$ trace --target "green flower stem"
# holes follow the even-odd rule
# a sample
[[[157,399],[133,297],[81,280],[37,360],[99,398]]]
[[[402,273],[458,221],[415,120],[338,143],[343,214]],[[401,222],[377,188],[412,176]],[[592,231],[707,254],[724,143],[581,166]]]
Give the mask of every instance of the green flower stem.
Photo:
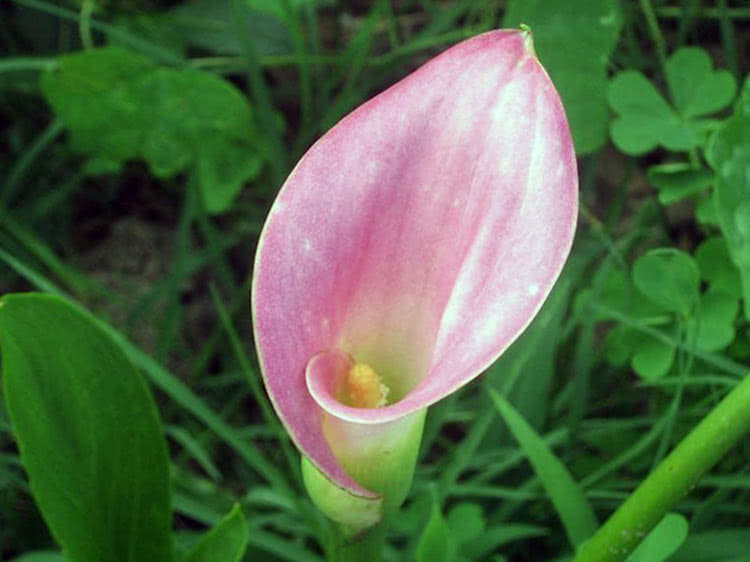
[[[750,430],[750,376],[746,376],[694,429],[641,484],[595,534],[579,550],[573,562],[618,562],[623,560],[664,516],[671,509],[693,488],[703,474],[711,468],[718,460]]]
[[[366,531],[362,536],[355,539],[350,538],[338,525],[332,525],[333,530],[327,554],[327,562],[381,562],[387,528],[387,521],[383,521]]]

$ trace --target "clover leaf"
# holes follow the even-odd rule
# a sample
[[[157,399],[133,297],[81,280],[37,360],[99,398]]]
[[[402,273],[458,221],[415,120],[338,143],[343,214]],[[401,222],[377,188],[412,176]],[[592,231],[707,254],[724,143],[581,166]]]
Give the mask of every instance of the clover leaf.
[[[739,272],[731,259],[725,238],[721,236],[715,236],[705,240],[696,248],[695,257],[702,278],[707,282],[709,290],[720,291],[736,299],[741,297],[741,282]]]
[[[657,90],[639,71],[623,71],[615,76],[609,85],[607,95],[610,106],[619,116],[611,125],[610,131],[613,142],[623,152],[634,155],[645,153],[661,145],[673,151],[683,151],[688,150],[697,144],[697,137],[694,129],[683,123]]]
[[[133,159],[145,159],[155,177],[168,178],[185,171],[195,175],[206,208],[211,214],[226,211],[245,183],[257,176],[263,164],[256,143],[251,108],[243,94],[228,82],[212,74],[190,69],[174,69],[157,66],[148,58],[119,47],[104,47],[59,57],[56,67],[43,75],[41,85],[43,94],[68,129],[72,148],[90,155],[94,161],[88,170],[103,171],[116,169],[122,162]]]
[[[712,185],[714,178],[713,172],[709,169],[694,166],[688,163],[676,162],[650,166],[647,171],[648,179],[659,191],[658,198],[663,205],[668,205],[675,202],[703,191]]]
[[[687,119],[715,113],[729,105],[734,97],[736,90],[736,81],[730,72],[726,70],[713,71],[710,57],[703,49],[695,47],[683,47],[674,53],[668,60],[666,64],[666,76],[671,96],[678,114],[682,117]]]
[[[694,341],[697,348],[707,351],[717,351],[726,348],[735,338],[734,322],[739,309],[739,304],[737,299],[719,290],[709,290],[701,296],[699,308],[695,316],[689,319],[687,324],[689,332],[688,341]]]
[[[607,95],[610,106],[618,116],[611,124],[610,131],[613,142],[623,152],[633,155],[642,154],[660,146],[672,151],[687,151],[703,143],[708,132],[717,125],[715,121],[698,117],[715,113],[728,105],[734,97],[736,86],[733,76],[726,70],[713,71],[708,55],[699,48],[686,47],[678,50],[669,58],[666,65],[667,81],[674,106],[669,104],[650,81],[640,72],[629,70],[617,74],[610,82]]]
[[[689,254],[673,248],[660,248],[649,251],[637,260],[633,269],[633,279],[637,288],[657,305],[668,311],[676,312],[684,316],[689,316],[697,300],[699,288],[700,273],[693,259]]]
[[[599,303],[646,326],[657,329],[677,340],[683,330],[687,341],[704,351],[717,351],[725,348],[735,340],[734,322],[739,308],[737,291],[732,292],[732,274],[737,275],[721,246],[723,238],[706,240],[699,248],[695,259],[686,253],[672,248],[650,250],[635,262],[631,279],[618,271],[612,271],[601,282],[597,299]],[[604,356],[612,365],[621,366],[629,362],[634,371],[644,380],[653,380],[668,374],[674,362],[676,347],[630,325],[618,324],[609,331],[604,342]],[[707,282],[709,289],[703,293],[699,292],[701,279]],[[617,320],[618,314],[609,317]]]
[[[746,81],[733,115],[713,137],[707,152],[707,157],[718,178],[715,188],[716,213],[719,225],[726,240],[731,258],[739,270],[741,277],[745,307],[745,318],[750,320],[750,79]]]

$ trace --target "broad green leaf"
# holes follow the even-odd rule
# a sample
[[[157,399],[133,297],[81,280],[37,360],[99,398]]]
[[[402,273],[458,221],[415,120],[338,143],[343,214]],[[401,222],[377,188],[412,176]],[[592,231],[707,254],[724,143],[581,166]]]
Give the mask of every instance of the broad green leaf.
[[[132,562],[172,560],[171,523],[167,451],[154,402],[142,378],[116,345],[87,313],[59,297],[40,294],[11,294],[0,298],[0,342],[5,400],[34,498],[67,559],[76,562]]]
[[[178,70],[156,66],[147,58],[118,47],[106,47],[61,56],[55,69],[42,75],[42,92],[69,130],[72,146],[111,167],[134,158],[143,158],[157,177],[167,178],[184,171],[195,173],[206,208],[212,213],[226,212],[245,182],[257,176],[261,168],[261,160],[255,141],[251,108],[243,94],[228,82],[215,75],[190,69]]]
[[[685,317],[689,316],[697,301],[699,288],[700,277],[697,265],[690,255],[674,248],[661,248],[651,250],[639,258],[636,262],[633,269],[633,279],[636,286],[640,291],[655,303],[667,310],[679,313]]]
[[[244,555],[247,546],[249,535],[248,526],[239,504],[235,504],[229,513],[225,516],[210,530],[204,536],[186,555],[185,562],[239,562]]]
[[[726,107],[732,100],[736,92],[736,81],[730,72],[726,70],[713,71],[711,59],[703,49],[695,47],[682,47],[670,56],[666,64],[666,75],[667,81],[675,107],[680,115],[685,118],[691,118],[714,113]]]
[[[573,480],[572,476],[539,435],[503,396],[492,389],[489,389],[490,396],[511,432],[523,450],[544,488],[563,524],[570,543],[574,548],[581,544],[593,534],[598,525],[592,508],[579,485]]]
[[[647,380],[653,380],[662,377],[668,373],[674,361],[675,347],[665,343],[649,337],[641,335],[640,342],[634,349],[634,353],[631,360],[631,365],[636,373],[643,378]]]
[[[147,76],[157,68],[150,59],[122,48],[112,47],[61,56],[53,69],[41,74],[41,91],[69,130],[70,143],[73,148],[115,162],[123,161],[136,155],[145,135],[155,116],[153,108],[137,96],[132,85],[141,76]]]
[[[688,523],[683,515],[675,513],[668,513],[651,531],[626,560],[626,562],[662,562],[668,559],[684,542],[688,534]]]
[[[632,355],[634,342],[633,337],[636,332],[627,326],[619,324],[612,328],[605,337],[603,349],[605,357],[609,363],[615,366],[624,366]]]
[[[748,558],[748,544],[750,544],[750,529],[744,528],[722,528],[689,535],[677,552],[670,558],[670,562],[746,562]]]
[[[230,1],[202,0],[189,0],[168,11],[163,19],[173,25],[190,44],[220,55],[244,55],[243,39],[239,33],[244,33],[246,38],[252,42],[259,55],[284,54],[292,52],[292,42],[286,27],[282,23],[282,11],[263,9],[277,2],[266,0],[255,2],[237,2],[234,7]]]
[[[714,190],[707,196],[700,200],[696,207],[695,214],[696,218],[701,225],[712,226],[717,226],[719,224],[715,201],[716,199]]]
[[[695,259],[703,279],[707,282],[710,289],[723,292],[738,299],[741,295],[741,282],[739,272],[730,257],[725,239],[721,235],[704,240],[697,248],[695,254]]]
[[[571,127],[577,154],[581,155],[593,152],[598,149],[606,142],[608,113],[605,96],[606,84],[606,71],[609,58],[617,42],[622,22],[619,3],[615,0],[603,0],[596,2],[585,0],[510,0],[507,4],[503,25],[507,27],[518,27],[521,23],[529,25],[534,33],[535,49],[561,95]]]
[[[218,139],[216,143],[208,143],[198,149],[198,181],[202,189],[203,199],[207,211],[212,214],[217,214],[227,210],[247,179],[257,177],[262,167],[262,160],[258,154],[247,153],[247,147],[240,143]]]
[[[658,200],[664,205],[668,205],[687,197],[699,193],[712,185],[714,178],[712,171],[704,168],[696,168],[686,163],[670,163],[668,164],[656,165],[649,167],[647,173],[649,180],[659,191]]]
[[[440,503],[436,494],[433,494],[433,500],[430,517],[418,541],[415,556],[416,562],[450,562],[455,548],[450,535],[448,526],[441,512]]]
[[[747,79],[744,86],[733,116],[713,137],[707,152],[708,160],[716,172],[718,179],[715,189],[716,212],[720,227],[726,239],[732,260],[738,268],[741,276],[746,319],[750,319],[750,79]]]
[[[689,333],[688,341],[695,341],[695,345],[699,348],[708,351],[717,351],[725,348],[734,340],[735,334],[734,322],[739,310],[738,298],[717,290],[709,290],[701,296],[699,308],[695,317],[689,319],[688,324]]]
[[[607,91],[607,96],[610,106],[618,115],[611,125],[612,140],[619,149],[628,154],[636,155],[645,153],[661,145],[673,151],[686,151],[697,145],[698,139],[695,128],[682,121],[655,88],[640,72],[629,70],[617,74],[610,82]]]
[[[219,414],[213,410],[188,387],[186,383],[160,365],[154,358],[147,354],[122,335],[116,328],[96,318],[96,323],[122,350],[130,361],[147,376],[149,380],[177,404],[200,421],[213,432],[261,476],[280,490],[291,490],[282,470],[267,459],[251,442],[246,439],[234,428],[229,426]],[[0,260],[9,266],[14,271],[39,289],[54,295],[64,296],[62,290],[46,277],[15,258],[0,248]]]
[[[24,554],[16,558],[14,558],[9,562],[66,562],[65,558],[59,553],[51,551],[37,551]]]
[[[451,509],[447,517],[447,525],[450,530],[453,541],[459,546],[463,543],[472,541],[481,535],[484,530],[486,522],[480,504],[468,502],[458,504]]]

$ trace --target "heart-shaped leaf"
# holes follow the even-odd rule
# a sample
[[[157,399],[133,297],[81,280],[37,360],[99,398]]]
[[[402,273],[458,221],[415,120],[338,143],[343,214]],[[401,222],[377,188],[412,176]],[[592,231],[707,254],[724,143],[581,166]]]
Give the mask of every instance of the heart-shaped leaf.
[[[649,251],[636,261],[633,271],[633,279],[636,286],[640,291],[655,303],[667,310],[679,313],[685,317],[689,316],[698,299],[700,277],[698,268],[693,259],[689,254],[673,248],[661,248]]]
[[[613,122],[610,130],[613,142],[622,151],[628,154],[638,155],[649,151],[661,145],[673,151],[687,151],[697,144],[698,138],[694,128],[683,122],[679,118],[656,89],[640,72],[629,70],[617,74],[610,83],[607,91],[608,101],[613,110],[619,115]]]
[[[746,319],[750,319],[750,80],[746,80],[745,84],[733,116],[712,138],[707,154],[710,163],[716,172],[718,179],[715,190],[716,212],[720,227],[726,239],[732,260],[738,268],[741,276]]]
[[[641,334],[638,334],[641,336],[639,344],[635,347],[635,351],[631,360],[631,365],[636,373],[643,378],[647,380],[653,380],[665,376],[669,371],[673,363],[675,354],[675,350],[674,346],[668,344]]]
[[[715,113],[724,108],[732,101],[736,92],[736,81],[730,72],[726,70],[713,71],[711,59],[704,49],[693,47],[682,47],[670,56],[666,64],[666,73],[667,81],[675,107],[680,115],[685,118],[691,118]]]
[[[703,241],[697,248],[695,252],[695,259],[701,274],[701,278],[707,282],[710,290],[722,292],[736,299],[741,297],[741,281],[739,271],[731,260],[725,238],[721,236],[714,236]]]
[[[262,162],[255,140],[251,109],[244,95],[230,83],[210,73],[189,69],[180,70],[158,67],[146,57],[118,47],[106,47],[61,56],[55,68],[42,76],[41,84],[44,95],[69,130],[73,147],[94,157],[95,161],[108,163],[106,167],[89,166],[89,170],[107,171],[127,160],[142,157],[156,177],[167,178],[183,171],[195,172],[206,209],[213,214],[226,211],[245,183],[258,175]]]
[[[719,125],[715,120],[698,117],[716,112],[726,106],[734,96],[736,88],[734,78],[725,70],[713,71],[710,59],[703,50],[696,48],[683,48],[674,53],[667,61],[667,81],[675,106],[670,106],[661,94],[642,73],[632,70],[627,70],[616,75],[609,84],[608,93],[609,104],[618,116],[612,123],[610,130],[613,142],[619,149],[628,154],[639,155],[661,146],[673,151],[687,151],[706,142],[707,135]]]
[[[726,348],[734,339],[735,335],[734,322],[739,309],[739,304],[737,298],[717,290],[711,290],[701,296],[699,307],[696,316],[688,320],[689,342],[694,338],[696,347],[708,351],[716,351]]]

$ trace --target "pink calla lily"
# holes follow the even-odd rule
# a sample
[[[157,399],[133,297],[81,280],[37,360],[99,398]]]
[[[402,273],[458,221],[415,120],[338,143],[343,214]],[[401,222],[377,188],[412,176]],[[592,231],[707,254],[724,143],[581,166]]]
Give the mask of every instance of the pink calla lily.
[[[252,295],[255,339],[265,383],[275,409],[301,452],[336,486],[364,499],[378,496],[353,478],[341,459],[348,448],[365,447],[399,429],[399,424],[474,379],[512,343],[537,313],[560,272],[571,247],[577,215],[577,173],[574,151],[564,111],[553,85],[534,54],[528,31],[500,30],[480,35],[454,46],[348,115],[316,142],[291,173],[271,209],[257,248]],[[341,399],[346,375],[356,363],[371,366],[388,392],[384,404],[358,407]]]

